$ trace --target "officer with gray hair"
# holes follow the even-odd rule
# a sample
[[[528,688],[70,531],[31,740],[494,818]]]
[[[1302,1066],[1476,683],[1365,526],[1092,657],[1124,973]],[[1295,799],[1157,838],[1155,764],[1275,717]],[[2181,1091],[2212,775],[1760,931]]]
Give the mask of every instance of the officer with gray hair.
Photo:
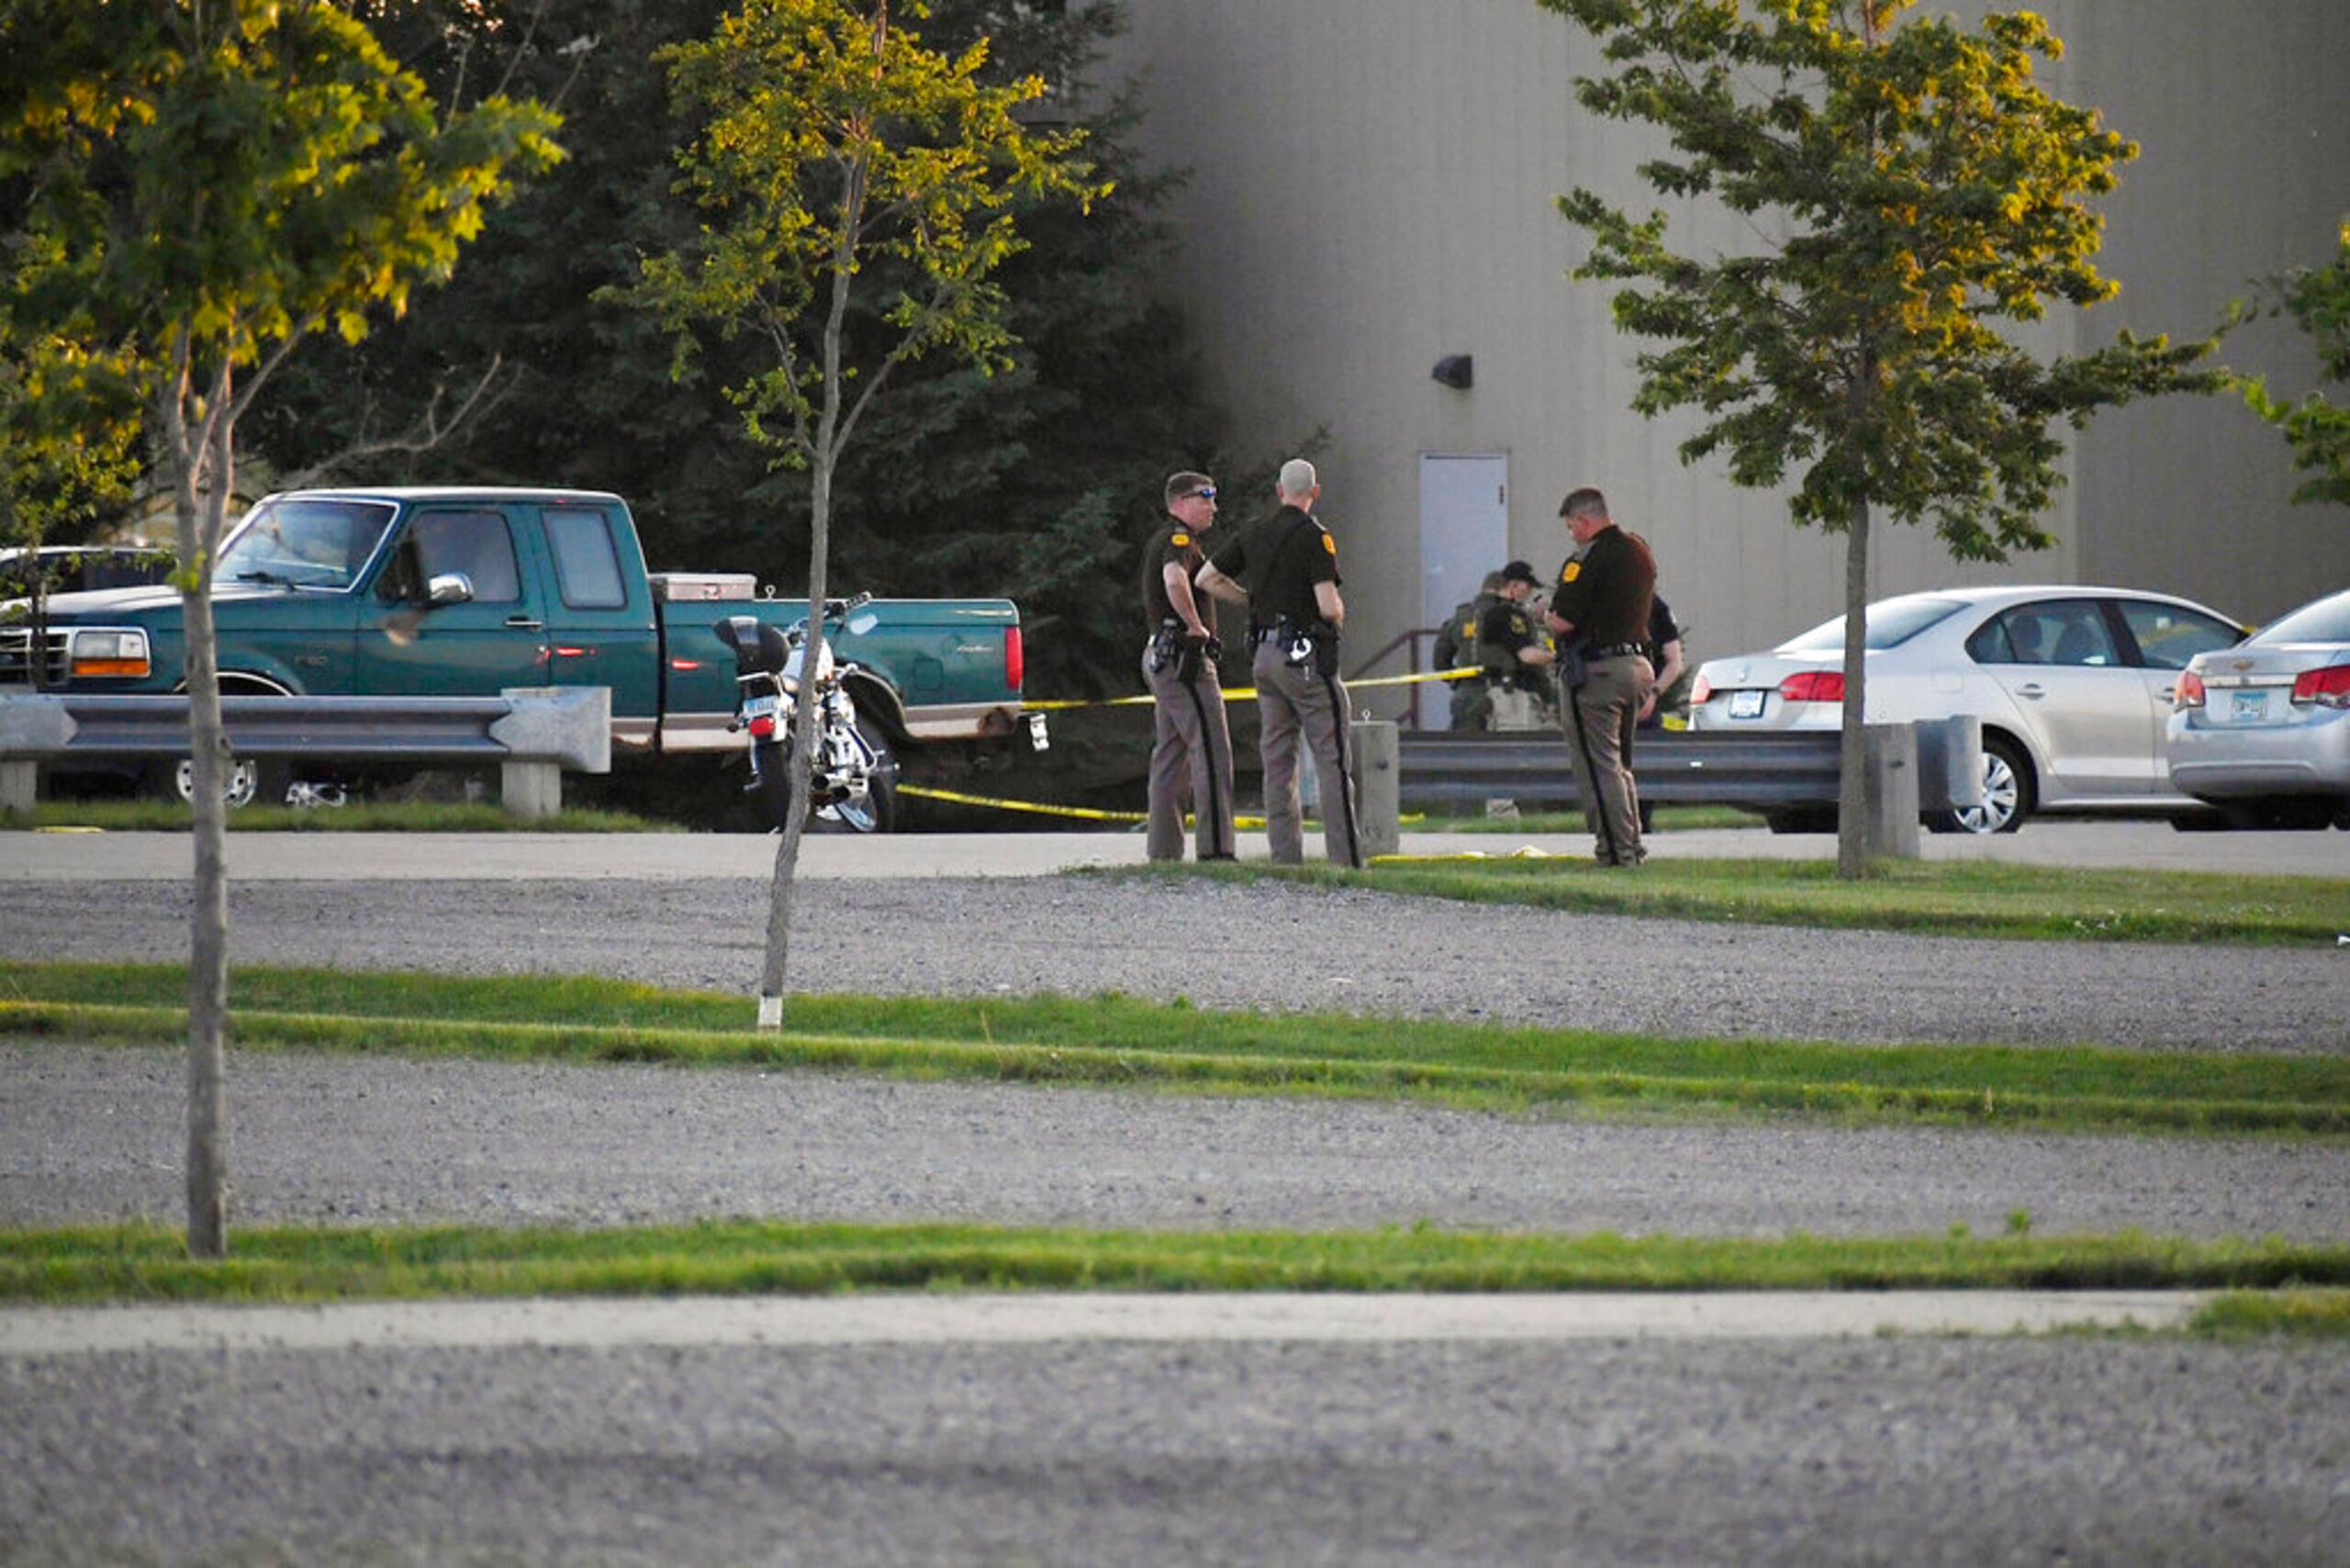
[[[1216,598],[1249,606],[1253,671],[1260,722],[1260,758],[1270,846],[1274,862],[1297,865],[1303,861],[1303,818],[1296,785],[1300,736],[1315,756],[1327,857],[1334,864],[1359,868],[1364,864],[1348,752],[1348,700],[1339,676],[1339,631],[1345,616],[1335,540],[1312,512],[1321,492],[1314,465],[1295,457],[1282,465],[1277,485],[1279,509],[1216,548],[1197,576],[1198,587]]]

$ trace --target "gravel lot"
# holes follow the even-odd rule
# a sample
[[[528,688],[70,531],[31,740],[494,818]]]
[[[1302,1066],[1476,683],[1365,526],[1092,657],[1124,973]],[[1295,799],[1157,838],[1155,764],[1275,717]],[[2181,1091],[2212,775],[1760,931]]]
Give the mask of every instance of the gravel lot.
[[[1142,884],[1102,876],[807,883],[796,913],[790,978],[802,990],[936,994],[1107,991],[1225,1007],[1328,1009],[1703,1036],[1886,1041],[2095,1042],[2133,1048],[2350,1053],[2350,950],[1939,939],[1886,933],[1723,925],[1485,907],[1284,885]],[[767,894],[765,879],[457,881],[422,878],[409,881],[247,882],[231,885],[231,961],[416,969],[455,973],[592,972],[666,985],[753,991],[761,965]],[[13,948],[28,958],[185,958],[189,921],[183,883],[23,882],[7,887]]]
[[[0,1356],[0,1563],[686,1564],[878,1562],[2336,1563],[2350,1520],[2350,1359],[2338,1345],[1901,1338],[1803,1341],[354,1350]],[[2350,1235],[2350,1151],[2333,1144],[1512,1119],[1413,1106],[1174,1097],[776,1074],[260,1056],[234,1060],[232,1170],[241,1221],[610,1220],[733,1213],[1153,1226],[1444,1224],[1720,1234],[1996,1230],[2020,1206],[2041,1229]],[[1953,942],[1426,906],[1364,892],[952,879],[815,886],[795,939],[795,977],[810,988],[950,993],[1050,990],[1694,1033],[2342,1052],[2345,961],[2333,954]],[[744,991],[759,962],[760,881],[245,883],[235,890],[236,960],[473,971],[586,970]],[[181,1063],[172,1049],[0,1046],[0,1225],[177,1211]],[[27,883],[9,887],[11,949],[32,957],[173,958],[186,949],[183,895],[168,884]]]

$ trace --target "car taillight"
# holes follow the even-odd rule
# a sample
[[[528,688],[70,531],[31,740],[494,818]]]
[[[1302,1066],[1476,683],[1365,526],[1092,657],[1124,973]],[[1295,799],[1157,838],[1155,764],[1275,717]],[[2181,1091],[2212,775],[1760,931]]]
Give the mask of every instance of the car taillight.
[[[2350,663],[2303,672],[2295,680],[2290,700],[2295,705],[2316,704],[2335,709],[2350,709]]]
[[[1024,649],[1021,629],[1016,625],[1006,628],[1004,635],[1004,678],[1006,686],[1016,694],[1022,689],[1024,671]]]
[[[1709,681],[1701,675],[1694,682],[1688,700],[1692,706],[1701,706],[1707,702],[1714,692]]]
[[[1779,687],[1779,694],[1786,701],[1841,702],[1844,695],[1844,678],[1839,671],[1805,671],[1788,677]]]
[[[2205,685],[2200,677],[2190,671],[2182,673],[2176,685],[2174,698],[2174,711],[2204,708],[2207,700]]]

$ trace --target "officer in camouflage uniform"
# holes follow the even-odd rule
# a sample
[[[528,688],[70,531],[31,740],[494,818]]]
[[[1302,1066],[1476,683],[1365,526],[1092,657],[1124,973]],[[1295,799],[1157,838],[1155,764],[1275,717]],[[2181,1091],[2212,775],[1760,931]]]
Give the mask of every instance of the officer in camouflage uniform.
[[[1488,686],[1478,647],[1478,630],[1487,611],[1502,600],[1503,574],[1497,571],[1486,574],[1477,596],[1458,605],[1440,629],[1433,649],[1433,667],[1438,671],[1474,669],[1479,673],[1446,682],[1449,691],[1449,728],[1456,731],[1483,731],[1492,714]]]
[[[1234,860],[1236,846],[1230,743],[1218,666],[1222,647],[1193,593],[1192,577],[1204,560],[1204,538],[1215,524],[1217,489],[1208,476],[1186,471],[1169,476],[1163,495],[1170,521],[1154,532],[1142,553],[1140,584],[1145,617],[1150,632],[1141,667],[1154,701],[1156,738],[1148,773],[1147,852],[1153,861],[1182,858],[1186,801],[1196,816],[1196,855],[1201,861]]]
[[[1523,731],[1545,727],[1551,722],[1546,699],[1552,686],[1550,668],[1554,655],[1544,634],[1538,627],[1528,602],[1539,582],[1528,562],[1514,560],[1502,568],[1500,595],[1480,620],[1477,638],[1479,656],[1488,677],[1490,714],[1488,729]]]
[[[1302,812],[1295,780],[1301,737],[1315,757],[1327,857],[1334,864],[1357,868],[1364,864],[1349,764],[1348,698],[1338,676],[1339,630],[1345,615],[1334,539],[1311,512],[1321,490],[1314,465],[1302,458],[1284,463],[1278,482],[1280,509],[1216,548],[1198,577],[1199,587],[1218,598],[1248,604],[1255,683],[1260,717],[1260,755],[1270,846],[1276,863],[1297,864],[1303,860]]]

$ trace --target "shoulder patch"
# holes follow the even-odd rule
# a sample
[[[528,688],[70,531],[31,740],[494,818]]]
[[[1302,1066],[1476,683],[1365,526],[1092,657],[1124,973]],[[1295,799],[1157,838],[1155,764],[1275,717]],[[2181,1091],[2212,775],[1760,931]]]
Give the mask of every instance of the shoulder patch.
[[[1171,534],[1169,543],[1172,547],[1188,547],[1192,542],[1191,537],[1186,533],[1179,531]]]
[[[1337,552],[1334,537],[1326,530],[1321,532],[1321,542],[1326,553],[1335,558]]]
[[[1563,583],[1572,583],[1579,577],[1583,563],[1579,560],[1571,560],[1562,568],[1560,580]]]

